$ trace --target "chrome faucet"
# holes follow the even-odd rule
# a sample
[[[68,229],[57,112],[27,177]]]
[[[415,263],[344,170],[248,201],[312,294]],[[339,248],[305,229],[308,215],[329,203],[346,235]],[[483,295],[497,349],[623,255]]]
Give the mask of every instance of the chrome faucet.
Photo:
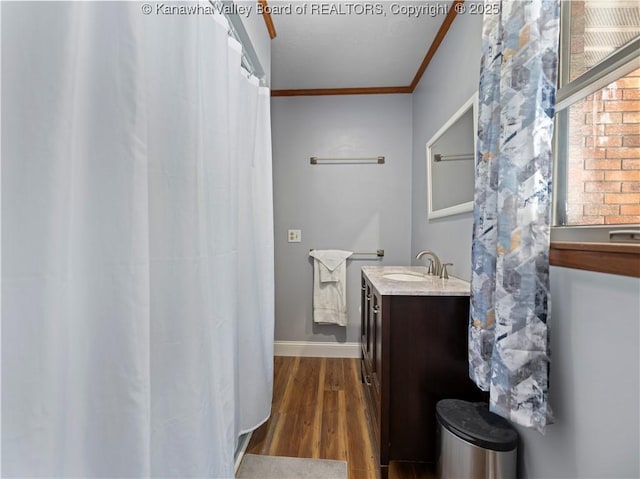
[[[441,276],[442,268],[440,260],[436,254],[432,251],[428,250],[423,250],[416,255],[416,259],[421,259],[423,256],[428,255],[432,257],[432,258],[427,269],[427,274],[430,275]]]

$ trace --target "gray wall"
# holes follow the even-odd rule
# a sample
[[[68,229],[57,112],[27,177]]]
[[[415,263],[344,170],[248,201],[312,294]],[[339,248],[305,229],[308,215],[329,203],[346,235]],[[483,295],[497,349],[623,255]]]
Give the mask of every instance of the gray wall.
[[[272,98],[272,119],[275,231],[276,340],[358,342],[359,338],[359,322],[360,266],[369,264],[409,265],[411,204],[410,194],[411,156],[411,95],[367,95],[363,96],[278,97]],[[312,320],[312,262],[308,254],[310,248],[325,249],[340,249],[369,252],[381,248],[386,249],[383,261],[349,260],[347,268],[347,288],[349,319],[347,328],[314,324]],[[381,155],[386,157],[385,165],[371,164],[310,165],[309,157],[359,157]],[[302,243],[287,243],[287,229],[302,229]]]
[[[478,89],[480,58],[481,16],[461,15],[456,18],[443,42],[431,62],[413,95],[413,155],[412,178],[412,257],[421,249],[433,249],[443,262],[455,263],[449,272],[466,280],[470,279],[470,257],[472,218],[471,212],[432,220],[427,220],[427,188],[426,143],[471,96]],[[414,260],[414,264],[420,264]]]
[[[519,467],[521,478],[628,478],[640,476],[639,451],[639,401],[640,279],[551,267],[552,311],[551,328],[552,366],[549,399],[557,421],[548,427],[545,435],[519,427],[521,442]],[[413,96],[413,132],[412,252],[425,248],[432,248],[445,260],[455,262],[454,273],[466,279],[470,277],[470,254],[472,223],[471,213],[427,221],[424,148],[427,140],[472,93],[477,87],[479,69],[481,16],[458,16]]]
[[[640,336],[640,279],[556,267],[552,267],[550,276],[552,300],[551,337],[552,360],[549,396],[556,422],[548,427],[545,436],[524,428],[518,428],[522,438],[521,478],[640,478],[639,450],[640,370],[639,340]]]

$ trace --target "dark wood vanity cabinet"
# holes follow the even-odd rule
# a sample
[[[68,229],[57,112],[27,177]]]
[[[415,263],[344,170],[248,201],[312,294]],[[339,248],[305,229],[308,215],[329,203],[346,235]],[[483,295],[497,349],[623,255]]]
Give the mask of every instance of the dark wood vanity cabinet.
[[[467,357],[467,331],[469,308],[469,296],[423,296],[381,295],[367,277],[363,272],[361,296],[361,339],[362,353],[361,370],[369,418],[382,477],[387,477],[389,462],[393,460],[424,462],[436,462],[436,430],[435,405],[440,399],[453,398],[472,400],[486,400],[486,396],[469,379]]]
[[[377,332],[382,329],[381,296],[373,288],[370,282],[366,280],[363,275],[362,286],[361,311],[362,356],[361,367],[362,381],[365,386],[365,392],[372,431],[377,443],[380,443],[380,436],[381,426],[380,421],[381,387],[381,376],[382,364],[377,358],[382,354],[381,348],[382,344],[379,340],[381,334]]]

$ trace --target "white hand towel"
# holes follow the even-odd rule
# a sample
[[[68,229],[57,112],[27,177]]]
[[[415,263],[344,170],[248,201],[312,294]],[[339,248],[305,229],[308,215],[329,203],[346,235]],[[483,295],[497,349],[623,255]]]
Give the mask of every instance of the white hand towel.
[[[313,304],[314,322],[324,324],[337,324],[343,326],[347,326],[346,289],[346,259],[354,253],[340,250],[312,250],[310,254],[314,259],[314,281]]]
[[[312,250],[309,254],[317,260],[317,267],[319,268],[320,282],[335,282],[340,280],[340,271],[339,267],[343,264],[345,260],[352,255],[352,252],[339,250]]]

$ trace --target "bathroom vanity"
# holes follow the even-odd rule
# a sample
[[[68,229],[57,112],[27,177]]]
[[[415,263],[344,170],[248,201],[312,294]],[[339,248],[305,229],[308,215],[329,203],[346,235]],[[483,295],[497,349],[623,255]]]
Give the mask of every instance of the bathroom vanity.
[[[469,283],[454,277],[446,280],[431,276],[426,278],[426,267],[397,267],[363,266],[362,271],[361,314],[361,343],[362,351],[361,372],[369,418],[382,477],[387,477],[390,460],[436,462],[436,426],[435,405],[440,399],[453,398],[472,400],[486,400],[486,396],[469,379],[467,357],[467,331],[469,312]]]

